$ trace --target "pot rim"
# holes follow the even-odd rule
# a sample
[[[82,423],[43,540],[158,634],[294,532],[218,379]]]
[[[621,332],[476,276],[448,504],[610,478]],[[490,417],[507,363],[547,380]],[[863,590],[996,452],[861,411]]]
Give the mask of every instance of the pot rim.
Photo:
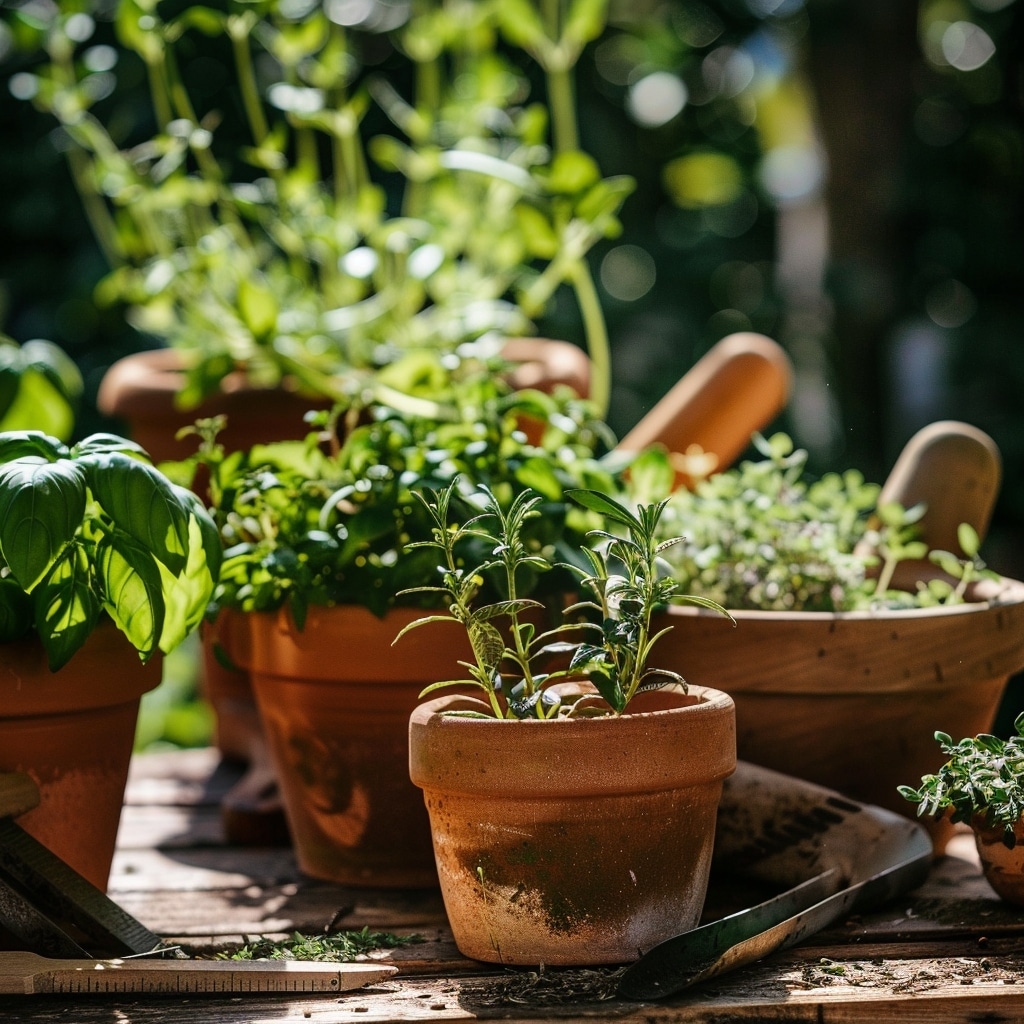
[[[729,609],[730,614],[739,621],[766,622],[778,622],[792,620],[807,622],[859,622],[880,620],[909,621],[925,618],[978,614],[991,610],[1003,609],[1024,603],[1024,582],[1001,576],[996,580],[979,580],[968,588],[968,596],[978,595],[979,599],[956,604],[921,608],[860,610],[840,612],[789,610]],[[690,605],[671,605],[662,613],[671,617],[720,619],[727,624],[723,617],[715,611]]]
[[[544,721],[450,716],[438,712],[475,699],[450,695],[420,703],[409,717],[410,773],[413,783],[425,789],[457,793],[483,793],[510,788],[523,798],[560,799],[566,796],[616,795],[684,788],[724,780],[736,767],[735,704],[727,692],[693,685],[678,706],[652,711],[626,712],[621,715]]]

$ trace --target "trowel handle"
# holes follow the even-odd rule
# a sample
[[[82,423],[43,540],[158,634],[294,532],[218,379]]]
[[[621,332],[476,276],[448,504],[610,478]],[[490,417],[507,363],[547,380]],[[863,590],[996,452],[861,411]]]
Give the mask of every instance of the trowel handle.
[[[1001,461],[999,449],[993,439],[979,429],[966,423],[948,420],[935,422],[919,430],[907,443],[894,465],[881,490],[878,503],[897,502],[907,509],[922,502],[927,506],[921,525],[921,537],[931,549],[946,550],[963,557],[957,537],[959,525],[968,522],[983,539],[988,529],[1001,481]]]
[[[766,425],[785,407],[792,386],[792,368],[788,357],[776,342],[760,334],[745,332],[724,337],[694,365],[625,436],[618,445],[619,451],[636,452],[659,442],[675,453],[684,453],[693,445],[717,456],[717,470],[725,469],[745,450],[753,433]]]

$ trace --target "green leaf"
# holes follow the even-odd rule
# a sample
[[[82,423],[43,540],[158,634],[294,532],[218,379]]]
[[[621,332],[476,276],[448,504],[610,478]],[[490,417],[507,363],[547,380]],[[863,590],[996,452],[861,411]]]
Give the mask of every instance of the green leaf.
[[[143,660],[147,660],[157,648],[162,634],[165,615],[165,604],[160,570],[149,551],[128,534],[112,531],[103,536],[97,546],[96,556],[104,592],[104,605],[117,625],[139,652]]]
[[[26,592],[31,592],[72,541],[84,518],[86,505],[86,480],[81,470],[67,459],[49,463],[38,456],[27,456],[0,466],[0,551],[17,581]]]
[[[553,502],[561,501],[563,493],[562,485],[557,476],[549,458],[532,457],[525,460],[515,471],[516,479],[525,486],[537,492]]]
[[[142,446],[133,441],[112,433],[98,432],[89,435],[74,445],[70,453],[75,457],[85,455],[117,451],[127,454],[135,453],[148,456]]]
[[[638,531],[642,530],[642,523],[627,508],[608,496],[589,489],[570,489],[565,494],[585,508],[597,512],[606,518],[620,523]]]
[[[80,464],[85,466],[91,491],[103,510],[120,530],[132,537],[175,575],[183,571],[186,564],[189,510],[175,487],[154,467],[118,452],[108,452],[82,457]]]
[[[68,448],[61,441],[38,430],[19,430],[0,433],[0,463],[5,463],[27,456],[36,456],[47,461],[52,462],[68,456]]]
[[[201,622],[211,599],[217,579],[216,574],[219,558],[212,561],[207,557],[203,538],[204,518],[214,530],[216,541],[216,531],[208,517],[192,515],[189,521],[189,556],[185,570],[175,578],[163,565],[157,563],[160,571],[165,608],[164,622],[159,642],[160,650],[166,654],[179,645]]]
[[[71,546],[33,593],[35,623],[52,671],[58,671],[84,643],[98,622],[102,606],[96,593],[88,553],[79,543]]]
[[[499,630],[487,622],[471,621],[467,624],[467,630],[470,642],[477,660],[489,676],[499,668],[505,649],[504,641]]]
[[[980,539],[978,534],[971,524],[965,522],[958,525],[957,536],[959,545],[967,558],[972,559],[977,557],[980,547]]]

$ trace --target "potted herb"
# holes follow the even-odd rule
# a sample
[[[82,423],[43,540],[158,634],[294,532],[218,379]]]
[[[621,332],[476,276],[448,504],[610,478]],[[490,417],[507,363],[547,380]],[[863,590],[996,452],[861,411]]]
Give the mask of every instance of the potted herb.
[[[229,4],[223,11],[200,3],[166,7],[151,0],[122,0],[115,6],[114,39],[98,65],[92,35],[102,11],[54,8],[44,24],[26,19],[18,38],[35,34],[49,62],[20,74],[18,91],[60,121],[72,172],[100,242],[114,268],[100,287],[101,299],[125,303],[133,323],[176,353],[156,357],[154,391],[139,396],[135,358],[117,369],[101,390],[100,404],[108,413],[147,412],[162,398],[160,433],[170,443],[169,413],[216,395],[197,415],[228,410],[230,433],[246,411],[259,413],[262,432],[232,447],[273,439],[272,429],[301,437],[301,412],[313,405],[346,402],[370,389],[383,402],[390,392],[376,386],[376,372],[410,349],[426,345],[449,353],[482,337],[514,338],[526,332],[562,283],[577,294],[594,369],[592,388],[600,409],[608,402],[608,365],[604,322],[585,257],[594,242],[618,230],[616,212],[633,185],[626,178],[602,179],[592,158],[579,151],[569,75],[584,45],[602,31],[606,4],[503,5],[427,2],[395,17],[370,7],[359,25],[333,4]],[[147,74],[150,111],[121,106],[108,118],[104,100],[121,71]],[[211,98],[182,69],[196,52],[222,63],[235,80]],[[548,82],[549,108],[536,101],[515,59],[538,61]],[[590,370],[576,359],[563,378],[584,384]],[[583,354],[570,344],[555,359]]]
[[[726,635],[721,621],[696,609],[670,608],[665,617],[676,626],[662,648],[665,665],[685,664],[691,682],[712,681],[728,691],[736,701],[739,757],[897,811],[906,809],[895,793],[899,781],[935,770],[935,752],[926,740],[937,725],[963,734],[988,730],[1009,676],[1024,666],[1024,586],[985,570],[978,552],[999,485],[999,453],[989,437],[967,424],[943,421],[923,429],[909,441],[884,486],[867,483],[858,472],[831,473],[815,480],[806,473],[805,456],[783,434],[761,443],[762,456],[707,478],[690,492],[675,491],[663,517],[665,536],[686,535],[665,556],[685,590],[713,598],[730,609],[740,627]],[[652,450],[630,471],[634,494],[663,493],[669,468],[665,457]],[[948,833],[937,825],[933,838],[940,850]]]
[[[917,815],[946,819],[951,823],[967,823],[972,828],[985,877],[1001,898],[1017,906],[1024,906],[1024,805],[1024,714],[1014,721],[1015,735],[1005,738],[983,733],[954,742],[948,734],[938,731],[933,736],[947,760],[937,772],[923,776],[918,787],[899,786],[899,795],[917,805]]]
[[[656,534],[664,503],[631,510],[593,490],[570,491],[570,496],[616,531],[598,530],[575,553],[588,567],[578,572],[589,599],[567,608],[563,622],[544,629],[537,621],[540,603],[524,593],[525,581],[554,567],[531,537],[531,525],[543,516],[540,496],[524,491],[505,509],[490,491],[460,496],[454,483],[422,500],[432,516],[432,538],[421,546],[437,553],[439,583],[425,590],[445,595],[447,611],[421,617],[399,633],[398,647],[410,631],[426,624],[452,623],[466,634],[473,652],[461,676],[436,681],[423,694],[445,687],[473,688],[482,695],[432,698],[412,712],[409,729],[411,778],[424,792],[446,911],[459,949],[469,957],[506,964],[591,964],[630,961],[661,940],[695,925],[703,906],[722,782],[736,765],[733,702],[722,691],[687,686],[679,673],[656,667],[651,654],[664,632],[651,627],[654,608],[680,599],[722,612],[713,602],[682,594],[660,562],[671,542],[658,542]],[[495,597],[488,599],[483,586],[496,576]]]
[[[41,805],[23,818],[24,826],[98,886],[105,886],[113,849],[141,694],[160,683],[159,655],[172,649],[200,622],[212,592],[222,554],[214,525],[196,498],[156,471],[136,444],[114,435],[95,434],[70,447],[38,431],[0,433],[0,705],[0,764],[5,771],[29,771],[41,789]]]
[[[393,650],[390,641],[403,625],[420,614],[429,596],[409,592],[434,576],[433,554],[404,546],[431,537],[429,518],[413,494],[424,487],[441,488],[458,475],[469,486],[484,482],[507,501],[529,486],[545,496],[545,517],[537,531],[538,542],[559,550],[585,534],[594,521],[564,498],[569,487],[611,487],[611,477],[594,454],[605,436],[586,404],[568,392],[513,391],[485,365],[444,367],[437,355],[415,412],[374,406],[357,425],[339,433],[327,416],[307,442],[279,443],[228,455],[207,439],[199,459],[209,469],[211,509],[227,549],[212,607],[235,634],[229,657],[251,681],[300,866],[308,874],[350,884],[412,886],[437,885],[423,802],[407,776],[407,719],[424,685],[457,669],[457,659],[470,652],[421,640]]]

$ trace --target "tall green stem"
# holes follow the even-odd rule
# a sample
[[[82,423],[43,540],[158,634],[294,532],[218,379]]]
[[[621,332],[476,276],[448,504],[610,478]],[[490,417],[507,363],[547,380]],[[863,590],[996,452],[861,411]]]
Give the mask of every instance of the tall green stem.
[[[579,146],[572,71],[570,67],[551,68],[547,69],[547,80],[552,128],[552,140],[555,152],[560,153],[575,151]]]
[[[591,375],[590,397],[595,406],[599,418],[606,419],[610,403],[611,377],[611,357],[606,323],[598,295],[585,257],[581,257],[572,266],[570,277],[579,304],[592,366]]]
[[[248,32],[243,30],[244,26],[233,21],[229,28],[243,103],[255,144],[259,147],[263,145],[269,132],[265,114],[258,90],[251,52],[248,41]]]

